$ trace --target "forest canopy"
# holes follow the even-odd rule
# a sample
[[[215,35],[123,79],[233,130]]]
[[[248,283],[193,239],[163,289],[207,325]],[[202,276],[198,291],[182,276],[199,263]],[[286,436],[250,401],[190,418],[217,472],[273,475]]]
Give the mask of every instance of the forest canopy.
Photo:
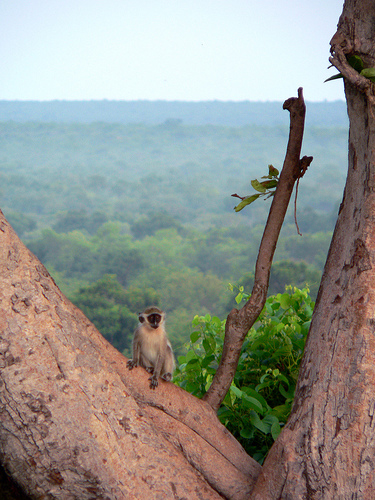
[[[281,103],[216,103],[198,106],[194,103],[172,106],[166,103],[126,103],[76,103],[14,103],[2,101],[0,107],[0,204],[7,218],[28,246],[47,267],[64,293],[77,304],[111,342],[122,351],[127,352],[138,309],[151,302],[161,305],[168,312],[168,329],[178,352],[189,338],[190,324],[196,314],[214,314],[223,318],[234,305],[235,292],[229,292],[228,283],[251,289],[253,268],[270,201],[259,201],[237,214],[232,210],[236,203],[231,193],[246,195],[251,191],[250,181],[267,173],[269,163],[281,168],[288,132],[288,116],[284,116]],[[309,286],[315,297],[342,194],[347,158],[347,126],[344,103],[308,103],[306,128],[303,150],[314,156],[314,161],[300,185],[298,200],[298,221],[303,237],[297,235],[291,210],[288,215],[278,246],[271,278],[270,294],[283,292],[285,285]],[[125,122],[137,117],[138,123]]]

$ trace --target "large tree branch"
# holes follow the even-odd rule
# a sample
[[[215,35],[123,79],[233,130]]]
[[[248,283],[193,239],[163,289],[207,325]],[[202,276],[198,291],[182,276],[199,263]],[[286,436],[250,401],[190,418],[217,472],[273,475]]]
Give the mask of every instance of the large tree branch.
[[[166,498],[213,499],[228,498],[240,500],[248,498],[261,466],[248,456],[236,440],[220,423],[211,407],[172,384],[161,381],[156,391],[149,390],[148,375],[141,367],[130,372],[126,367],[126,358],[110,345],[80,311],[64,297],[45,268],[20,241],[0,212],[0,461],[6,472],[31,498],[70,498],[89,499]]]
[[[228,316],[226,324],[224,345],[221,361],[210,388],[203,398],[217,411],[230,387],[236,370],[243,342],[249,330],[256,321],[264,306],[266,300],[272,261],[280,231],[283,223],[295,182],[301,177],[312,161],[312,157],[305,157],[300,160],[300,155],[304,130],[305,112],[305,105],[303,97],[302,88],[298,88],[298,98],[290,98],[284,102],[283,109],[287,109],[290,113],[290,127],[288,144],[285,159],[276,191],[273,200],[260,246],[256,265],[253,290],[250,299],[240,310],[233,309]]]

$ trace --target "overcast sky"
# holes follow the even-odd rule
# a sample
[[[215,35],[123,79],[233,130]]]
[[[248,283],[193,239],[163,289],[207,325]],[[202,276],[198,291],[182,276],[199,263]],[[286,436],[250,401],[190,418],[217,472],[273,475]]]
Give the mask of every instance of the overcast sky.
[[[194,101],[207,100],[242,101],[275,100],[282,101],[296,93],[298,87],[303,86],[305,99],[309,101],[344,99],[342,80],[323,83],[335,70],[328,70],[329,42],[335,31],[344,0],[0,0],[0,99],[11,100],[82,100],[101,99],[120,100],[157,99]]]

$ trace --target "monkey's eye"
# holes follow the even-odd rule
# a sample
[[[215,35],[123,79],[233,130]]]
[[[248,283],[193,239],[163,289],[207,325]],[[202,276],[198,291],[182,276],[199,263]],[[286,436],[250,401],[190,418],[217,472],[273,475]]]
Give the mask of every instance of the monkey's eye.
[[[148,320],[150,324],[157,324],[161,322],[161,315],[156,313],[155,313],[148,315]]]
[[[145,321],[145,317],[144,319],[143,315],[139,315],[139,322],[142,323]]]

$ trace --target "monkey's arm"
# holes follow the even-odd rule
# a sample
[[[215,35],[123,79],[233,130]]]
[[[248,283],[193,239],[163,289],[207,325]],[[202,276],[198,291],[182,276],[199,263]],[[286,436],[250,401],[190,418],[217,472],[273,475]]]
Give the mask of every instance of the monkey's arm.
[[[130,370],[136,367],[140,364],[140,360],[141,346],[139,337],[136,332],[134,336],[133,343],[133,359],[129,360],[128,359],[127,366],[129,370]]]
[[[162,369],[165,363],[167,354],[167,344],[163,341],[162,344],[158,353],[155,365],[152,376],[149,378],[150,382],[150,387],[151,389],[155,389],[158,385],[158,379],[162,371]]]
[[[165,381],[169,381],[173,378],[172,377],[175,367],[175,362],[173,352],[170,344],[168,341],[167,345],[165,359],[164,365],[162,369],[161,376]]]

